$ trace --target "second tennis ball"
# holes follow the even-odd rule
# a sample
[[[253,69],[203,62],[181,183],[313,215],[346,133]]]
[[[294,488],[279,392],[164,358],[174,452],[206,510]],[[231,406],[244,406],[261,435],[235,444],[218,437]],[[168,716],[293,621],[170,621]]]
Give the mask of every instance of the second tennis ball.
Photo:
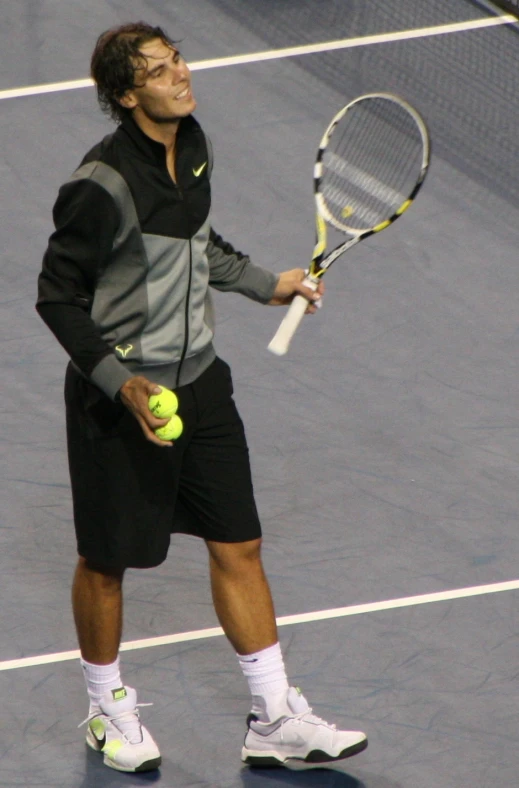
[[[174,392],[161,386],[161,392],[162,393],[150,396],[148,404],[151,411],[156,418],[169,418],[178,412],[178,399]]]
[[[162,440],[167,441],[173,441],[178,439],[182,433],[183,429],[183,424],[181,418],[175,414],[170,419],[166,425],[155,430],[155,434]]]

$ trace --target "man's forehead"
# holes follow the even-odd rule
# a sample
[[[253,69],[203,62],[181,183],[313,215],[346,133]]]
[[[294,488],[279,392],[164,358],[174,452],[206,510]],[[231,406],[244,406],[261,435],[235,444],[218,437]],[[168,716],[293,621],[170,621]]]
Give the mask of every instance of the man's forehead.
[[[154,39],[143,44],[139,47],[139,51],[147,61],[148,59],[155,60],[167,59],[171,54],[177,51],[173,45],[170,45],[160,39]]]

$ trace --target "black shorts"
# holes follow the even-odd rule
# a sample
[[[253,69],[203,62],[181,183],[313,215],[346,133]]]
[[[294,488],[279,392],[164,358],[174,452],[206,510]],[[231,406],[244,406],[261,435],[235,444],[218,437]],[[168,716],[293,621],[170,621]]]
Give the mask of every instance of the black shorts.
[[[171,448],[161,448],[146,440],[137,421],[124,405],[113,402],[69,365],[65,385],[68,452],[78,553],[98,568],[150,567],[159,565],[166,557],[172,532],[186,533],[217,542],[241,542],[260,538],[261,530],[253,493],[248,451],[243,425],[232,396],[233,390],[229,365],[217,358],[195,382],[178,389],[179,414],[184,424],[183,433]]]

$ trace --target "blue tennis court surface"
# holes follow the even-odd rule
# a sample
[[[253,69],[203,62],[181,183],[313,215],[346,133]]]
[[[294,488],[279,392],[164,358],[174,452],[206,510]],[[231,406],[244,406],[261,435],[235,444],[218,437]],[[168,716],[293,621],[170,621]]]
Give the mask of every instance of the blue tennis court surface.
[[[0,81],[2,264],[0,268],[0,335],[4,381],[1,414],[0,625],[0,787],[89,788],[154,784],[166,788],[281,788],[285,786],[364,788],[514,788],[519,770],[518,608],[519,570],[519,371],[518,340],[519,167],[517,154],[519,33],[514,26],[470,0],[302,1],[249,0],[101,1],[94,3],[12,2],[4,15],[5,46]],[[138,776],[112,772],[85,745],[86,692],[76,657],[68,653],[77,648],[69,600],[76,557],[65,445],[62,393],[66,356],[35,313],[36,284],[58,187],[112,125],[99,112],[91,86],[3,98],[3,90],[85,79],[96,36],[112,25],[140,19],[165,26],[193,64],[197,114],[214,145],[214,228],[256,262],[277,271],[306,265],[313,245],[312,165],[323,128],[339,107],[363,92],[389,89],[409,99],[427,119],[433,143],[432,169],[415,205],[393,227],[344,256],[328,274],[324,309],[303,321],[286,358],[276,358],[265,350],[284,312],[216,292],[217,352],[232,365],[237,401],[247,429],[258,505],[265,534],[264,557],[279,617],[303,615],[279,630],[289,673],[321,716],[344,727],[365,729],[371,745],[364,753],[326,769],[251,770],[239,761],[250,697],[231,648],[223,637],[209,631],[218,626],[211,602],[204,546],[197,539],[175,536],[167,561],[158,570],[130,571],[127,578],[124,641],[145,641],[122,654],[123,677],[151,707],[141,711],[164,755],[161,772]],[[425,604],[381,605],[349,615],[311,620],[310,613],[439,593],[445,596]],[[351,44],[290,57],[287,48],[341,40]],[[249,62],[219,67],[201,61],[248,54]],[[489,585],[488,592],[451,598],[449,591]],[[194,631],[171,642],[149,640]],[[280,49],[271,60],[255,55]]]

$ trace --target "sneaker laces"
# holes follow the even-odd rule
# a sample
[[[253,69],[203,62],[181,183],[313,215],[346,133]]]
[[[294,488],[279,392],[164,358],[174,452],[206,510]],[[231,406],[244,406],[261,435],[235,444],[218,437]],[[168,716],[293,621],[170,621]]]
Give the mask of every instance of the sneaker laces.
[[[79,728],[88,723],[96,717],[107,717],[110,722],[119,730],[123,737],[128,743],[133,744],[140,743],[143,739],[141,730],[142,726],[138,709],[140,707],[152,706],[154,703],[137,703],[134,708],[112,716],[106,714],[100,709],[89,714],[78,726]]]
[[[334,731],[337,731],[336,724],[332,724],[313,714],[311,706],[302,712],[281,718],[281,728],[285,724],[291,721],[295,721],[297,725],[306,722],[316,725],[323,725]]]

